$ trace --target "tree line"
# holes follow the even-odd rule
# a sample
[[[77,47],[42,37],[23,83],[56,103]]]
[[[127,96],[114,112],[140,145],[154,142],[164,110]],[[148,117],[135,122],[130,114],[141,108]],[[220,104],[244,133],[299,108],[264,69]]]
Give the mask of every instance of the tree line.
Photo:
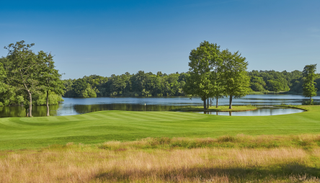
[[[186,82],[186,78],[190,75],[189,72],[184,73],[162,74],[160,71],[156,74],[149,72],[148,73],[141,71],[135,74],[126,73],[121,75],[112,75],[109,77],[105,77],[96,75],[84,76],[83,78],[73,79],[68,79],[64,80],[65,90],[64,97],[88,98],[89,97],[155,97],[186,96],[191,96],[183,91]],[[302,94],[303,90],[303,76],[302,71],[295,70],[291,72],[283,71],[282,72],[276,71],[258,71],[255,70],[247,72],[250,78],[250,88],[252,92],[266,93],[273,92],[281,92],[295,94]],[[320,77],[316,76],[316,88],[320,88]]]
[[[186,81],[187,73],[182,73],[164,74],[161,72],[157,72],[157,75],[150,72],[146,73],[144,71],[140,71],[135,74],[131,74],[127,72],[121,75],[111,75],[111,77],[104,77],[96,75],[86,76],[82,78],[76,79],[72,79],[64,80],[65,91],[64,97],[79,97],[83,98],[92,97],[157,97],[180,96],[185,96],[185,93],[183,91],[183,87]]]
[[[105,77],[97,75],[84,76],[83,78],[63,80],[65,87],[64,97],[86,98],[91,97],[146,97],[179,96],[190,96],[183,91],[183,88],[186,82],[186,77],[190,75],[189,72],[167,74],[159,72],[157,74],[150,72],[139,71],[138,73],[134,74],[127,73],[120,75],[116,75],[114,74],[109,77]],[[281,92],[289,94],[303,94],[303,85],[304,81],[303,72],[297,70],[290,72],[284,71],[264,70],[256,71],[258,70],[247,71],[250,81],[250,86],[251,92],[266,93],[274,93]],[[320,85],[320,78],[319,74],[315,74],[315,86],[319,91]]]
[[[47,116],[49,116],[49,104],[56,104],[62,100],[61,96],[64,92],[64,87],[63,82],[61,79],[61,74],[56,70],[54,65],[53,56],[49,53],[42,51],[35,53],[30,49],[35,45],[33,44],[27,44],[23,41],[12,43],[5,47],[4,47],[8,52],[7,56],[0,58],[0,106],[5,105],[5,106],[12,105],[22,105],[25,107],[27,116],[32,117],[32,105],[47,105]]]
[[[315,74],[315,69],[316,65],[307,65],[302,72],[297,70],[291,72],[283,71],[259,71],[255,70],[248,72],[246,71],[247,63],[243,57],[237,52],[232,53],[228,50],[220,50],[220,46],[205,41],[201,43],[199,47],[191,51],[189,57],[189,71],[184,73],[177,73],[167,74],[160,72],[155,73],[140,71],[135,74],[126,73],[121,75],[114,74],[109,77],[105,77],[96,75],[87,76],[77,79],[73,79],[61,80],[61,75],[55,68],[52,54],[41,51],[34,53],[31,49],[34,44],[26,44],[23,40],[14,44],[12,43],[5,47],[8,52],[7,56],[0,58],[0,106],[19,105],[24,105],[29,116],[32,116],[32,105],[47,105],[47,115],[49,115],[49,104],[56,104],[62,100],[61,96],[68,97],[88,98],[89,97],[159,97],[182,96],[200,96],[204,102],[204,106],[207,107],[209,98],[215,98],[217,103],[219,98],[228,96],[231,108],[233,98],[243,96],[250,92],[284,92],[296,94],[303,94],[311,99],[316,93],[320,85],[320,79],[319,74]]]

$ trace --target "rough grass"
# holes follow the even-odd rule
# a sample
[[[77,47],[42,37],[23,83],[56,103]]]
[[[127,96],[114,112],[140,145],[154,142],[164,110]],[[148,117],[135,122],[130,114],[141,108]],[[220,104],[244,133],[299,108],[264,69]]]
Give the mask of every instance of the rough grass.
[[[109,141],[132,141],[149,137],[166,137],[170,138],[177,137],[200,138],[226,136],[234,136],[238,134],[251,135],[286,135],[309,134],[319,134],[320,130],[320,106],[302,106],[309,111],[295,114],[272,116],[220,116],[183,112],[161,112],[129,111],[103,111],[90,113],[81,115],[69,116],[38,117],[28,118],[22,117],[4,118],[0,118],[0,149],[4,150],[25,149],[34,149],[44,147],[53,144],[65,144],[69,142],[88,144],[94,144]]]
[[[54,145],[36,150],[0,151],[0,182],[118,182],[320,182],[320,158],[319,135],[279,136],[252,136],[238,135],[234,137],[226,136],[213,139],[209,138],[201,139],[175,138],[149,138],[137,141],[127,142],[114,141],[95,145],[87,145],[70,143],[63,145]],[[270,144],[278,142],[278,147],[268,147],[260,146],[258,142]],[[194,146],[175,146],[179,144],[194,144]],[[235,147],[229,147],[230,142],[238,145]],[[213,147],[209,144],[218,144]]]
[[[74,116],[19,118],[0,118],[0,178],[0,182],[146,182],[320,182],[320,106],[304,106],[307,112],[288,115],[247,117],[237,116],[217,116],[192,113],[166,112],[103,111]]]

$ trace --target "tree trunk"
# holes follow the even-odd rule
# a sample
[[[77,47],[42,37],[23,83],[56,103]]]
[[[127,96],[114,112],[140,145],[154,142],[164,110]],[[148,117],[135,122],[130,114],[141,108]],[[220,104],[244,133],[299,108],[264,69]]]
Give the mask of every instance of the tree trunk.
[[[310,95],[310,106],[312,103],[312,97]]]
[[[48,100],[49,94],[47,90],[46,106],[47,106],[47,116],[50,116],[49,111],[49,98]]]
[[[229,109],[232,109],[232,97],[234,96],[230,95],[229,104]]]
[[[216,108],[218,108],[218,97],[216,97]]]
[[[30,91],[31,90],[28,90],[29,98],[29,117],[32,117],[32,95]]]
[[[210,105],[209,99],[208,97],[207,102],[207,108],[209,108],[209,103]]]
[[[204,110],[208,109],[206,107],[206,99],[203,100],[204,104],[203,102],[204,108]]]

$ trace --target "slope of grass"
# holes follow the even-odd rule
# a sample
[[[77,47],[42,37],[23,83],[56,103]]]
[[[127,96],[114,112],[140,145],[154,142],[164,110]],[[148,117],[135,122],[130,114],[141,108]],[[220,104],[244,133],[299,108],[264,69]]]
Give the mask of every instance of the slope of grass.
[[[53,144],[65,144],[69,142],[88,144],[100,143],[113,140],[120,141],[130,141],[150,137],[187,137],[191,138],[216,137],[225,135],[234,136],[238,134],[255,135],[265,135],[272,134],[277,135],[300,134],[315,134],[320,132],[320,106],[302,106],[308,110],[307,112],[287,115],[271,116],[253,116],[249,117],[241,116],[219,116],[181,112],[155,112],[133,111],[104,111],[72,116],[42,117],[25,118],[21,117],[5,118],[0,118],[0,149],[25,149],[44,147]]]

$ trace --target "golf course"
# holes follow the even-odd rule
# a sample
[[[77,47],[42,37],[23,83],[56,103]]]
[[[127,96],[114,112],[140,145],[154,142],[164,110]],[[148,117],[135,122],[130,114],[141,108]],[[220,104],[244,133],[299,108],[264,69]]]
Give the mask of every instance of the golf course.
[[[218,116],[187,112],[153,111],[119,111],[115,110],[94,112],[85,114],[68,116],[35,117],[31,118],[22,117],[0,118],[0,182],[318,182],[320,174],[320,106],[298,106],[306,111],[301,113],[271,116]]]
[[[137,140],[149,137],[170,137],[206,138],[207,137],[214,138],[227,135],[234,136],[238,134],[253,135],[286,135],[309,134],[317,134],[320,130],[320,106],[303,106],[306,112],[287,115],[267,116],[221,116],[209,115],[187,112],[165,112],[157,111],[153,112],[139,111],[101,111],[79,115],[65,116],[37,117],[29,118],[22,117],[0,118],[0,150],[24,149],[39,148],[54,144],[65,144],[69,142],[88,144],[102,143],[108,141],[130,141]]]

